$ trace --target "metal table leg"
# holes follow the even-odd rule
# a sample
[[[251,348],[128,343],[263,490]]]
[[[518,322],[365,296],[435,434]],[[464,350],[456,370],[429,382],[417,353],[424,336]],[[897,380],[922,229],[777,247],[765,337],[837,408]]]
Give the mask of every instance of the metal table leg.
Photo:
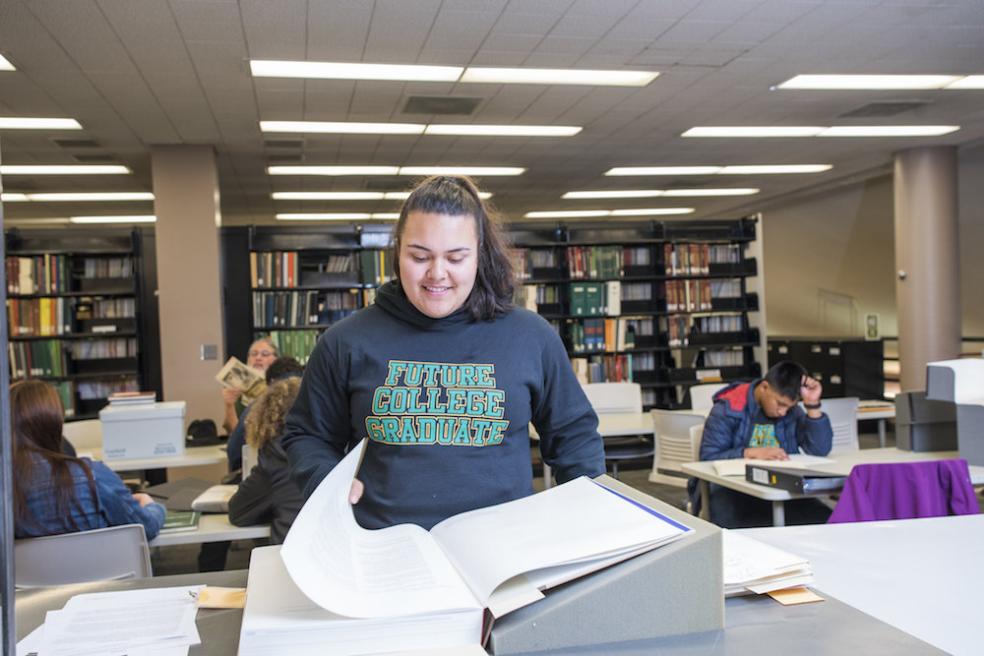
[[[878,419],[877,427],[878,425],[879,444],[882,449],[886,446],[886,418]]]
[[[698,517],[707,521],[711,521],[710,514],[710,485],[708,481],[701,479],[698,482],[699,491],[701,500],[701,507]]]
[[[772,501],[773,519],[773,526],[780,527],[785,526],[784,507],[784,501]]]

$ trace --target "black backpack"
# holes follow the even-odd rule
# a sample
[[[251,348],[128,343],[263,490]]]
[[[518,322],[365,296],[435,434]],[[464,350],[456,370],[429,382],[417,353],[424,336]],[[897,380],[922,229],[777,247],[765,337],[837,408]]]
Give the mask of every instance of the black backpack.
[[[223,443],[223,440],[219,437],[216,425],[214,421],[210,419],[198,419],[193,421],[188,425],[186,444],[188,446],[204,446],[217,445]]]

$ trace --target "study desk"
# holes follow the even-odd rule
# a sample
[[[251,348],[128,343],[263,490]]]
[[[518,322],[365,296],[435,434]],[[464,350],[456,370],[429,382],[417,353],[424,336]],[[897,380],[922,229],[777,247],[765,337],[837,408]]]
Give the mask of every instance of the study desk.
[[[194,530],[174,531],[162,532],[149,543],[149,547],[157,547],[250,539],[257,538],[265,538],[270,536],[270,525],[259,525],[243,527],[234,526],[229,521],[227,514],[203,514],[199,519],[199,524]]]
[[[816,645],[815,653],[838,654],[864,653],[868,655],[902,656],[944,653],[914,637],[832,598],[822,603],[785,607],[766,597],[737,597],[726,600],[726,629],[722,631],[683,635],[655,641],[640,641],[578,649],[576,653],[585,656],[600,656],[614,654],[621,656],[692,656],[696,654],[715,656],[760,656],[764,653],[804,653],[804,645]],[[200,584],[231,587],[245,587],[247,579],[247,571],[234,571],[79,584],[54,588],[22,590],[15,593],[16,630],[18,641],[42,623],[47,611],[62,608],[71,595],[107,591]],[[237,656],[242,610],[232,610],[198,610],[197,625],[202,643],[189,649],[189,656]],[[558,656],[572,653],[568,650],[536,651],[537,656]],[[944,597],[937,612],[944,612],[949,605]]]
[[[894,403],[887,402],[883,403],[868,401],[861,401],[861,404],[857,407],[856,416],[858,421],[869,420],[877,420],[878,433],[879,437],[879,446],[883,448],[886,446],[886,419],[895,419],[896,413]]]
[[[981,546],[984,542],[984,514],[967,516],[741,530],[744,534],[810,560],[814,570],[815,588],[941,649],[959,656],[981,653],[984,643],[980,617],[980,593],[984,586],[984,568],[981,564]]]
[[[757,484],[746,481],[744,476],[722,476],[717,474],[711,461],[689,462],[682,465],[683,472],[698,479],[702,503],[701,516],[708,519],[709,505],[710,482],[772,503],[773,526],[785,526],[784,501],[812,496],[828,496],[830,491],[813,494],[795,494],[782,489]],[[828,457],[836,461],[830,464],[811,466],[811,469],[847,476],[856,464],[916,462],[920,461],[959,458],[957,451],[925,452],[904,451],[893,447],[883,448],[836,452]],[[969,466],[972,485],[984,485],[984,466]],[[776,461],[776,465],[781,465],[781,461]]]

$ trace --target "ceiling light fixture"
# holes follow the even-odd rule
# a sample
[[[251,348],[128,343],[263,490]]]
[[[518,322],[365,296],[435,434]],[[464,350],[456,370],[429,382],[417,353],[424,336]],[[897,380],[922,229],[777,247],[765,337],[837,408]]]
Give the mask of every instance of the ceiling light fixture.
[[[795,76],[779,84],[775,88],[780,89],[825,90],[919,90],[944,88],[961,78],[961,76],[947,75],[918,75],[896,74],[885,75],[825,74],[817,75],[805,74]]]
[[[467,67],[459,81],[465,83],[505,83],[616,86],[644,87],[651,83],[659,74],[658,72],[577,69],[546,69],[524,68],[476,67]]]
[[[318,191],[314,192],[272,192],[271,197],[277,200],[380,200],[384,198],[384,193],[380,192],[345,192],[323,191]]]
[[[294,78],[411,81],[438,81],[455,82],[461,75],[464,67],[442,66],[379,64],[326,62],[256,60],[250,60],[251,73],[255,77],[281,77]]]
[[[643,216],[666,215],[676,215],[689,214],[694,212],[694,208],[678,207],[680,208],[647,208],[627,209],[611,210],[611,216]]]
[[[9,192],[0,193],[0,202],[8,203],[9,202],[27,202],[30,200],[27,194],[21,193]]]
[[[953,82],[945,87],[947,89],[984,89],[984,75],[968,75]]]
[[[806,137],[815,136],[825,129],[823,127],[809,126],[703,126],[701,127],[694,127],[682,133],[681,137]]]
[[[593,199],[616,198],[641,198],[665,196],[693,197],[708,196],[726,196],[749,195],[760,192],[758,188],[700,188],[684,189],[625,190],[581,191],[573,191],[563,194],[562,199]]]
[[[0,117],[0,129],[38,129],[61,130],[81,130],[82,126],[77,120],[69,118],[41,118],[19,117]]]
[[[581,133],[582,127],[574,126],[524,125],[488,125],[466,124],[429,124],[425,130],[425,134],[432,135],[473,136],[520,136],[543,137],[568,137]]]
[[[665,190],[663,195],[667,197],[703,197],[753,195],[759,193],[759,188],[699,188],[687,189],[681,188],[679,189],[671,189]]]
[[[495,167],[473,166],[400,166],[399,175],[422,176],[434,175],[439,176],[450,176],[454,175],[475,176],[516,176],[521,175],[527,170],[522,167]]]
[[[0,165],[0,174],[5,175],[88,175],[128,174],[132,171],[128,167],[121,165]]]
[[[340,176],[363,175],[367,176],[380,175],[397,175],[400,167],[392,166],[269,166],[267,172],[271,175],[305,175]]]
[[[0,71],[15,71],[16,69],[11,62],[2,55],[0,55]]]
[[[653,175],[702,175],[719,173],[721,168],[718,166],[645,166],[643,167],[616,167],[611,169],[604,174],[607,176],[632,176],[637,175],[642,176]]]
[[[721,174],[726,175],[777,174],[813,173],[830,170],[833,165],[825,164],[796,164],[794,165],[744,165],[722,166],[654,166],[632,167],[616,167],[609,170],[603,175],[610,176],[676,176]]]
[[[32,193],[24,194],[27,200],[35,202],[61,202],[80,201],[84,202],[101,201],[121,202],[126,201],[153,201],[155,197],[152,192],[71,192],[67,193]]]
[[[802,126],[789,127],[785,126],[735,127],[694,127],[683,133],[682,137],[736,137],[740,138],[753,137],[893,137],[916,136],[938,136],[959,130],[960,126],[934,125],[871,125],[869,126],[834,126],[830,127]]]
[[[278,220],[366,220],[372,218],[372,213],[279,213],[274,216]]]
[[[158,219],[153,215],[134,215],[130,216],[120,215],[113,215],[111,216],[74,216],[70,217],[70,222],[78,224],[104,224],[127,223],[154,223]]]
[[[674,208],[649,208],[606,210],[574,210],[552,211],[536,211],[528,212],[523,216],[527,218],[579,218],[613,216],[637,216],[660,215],[673,215],[688,214],[694,212],[694,208],[684,207]]]
[[[261,132],[319,133],[356,134],[422,134],[426,126],[422,124],[400,123],[337,122],[309,121],[260,121]]]

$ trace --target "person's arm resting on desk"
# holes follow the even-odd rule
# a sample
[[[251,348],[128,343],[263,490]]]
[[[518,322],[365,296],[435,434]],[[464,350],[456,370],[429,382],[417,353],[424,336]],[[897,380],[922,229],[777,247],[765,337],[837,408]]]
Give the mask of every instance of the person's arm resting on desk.
[[[93,461],[91,466],[97,489],[102,513],[109,526],[116,526],[128,524],[143,524],[147,539],[151,540],[157,536],[164,523],[166,511],[164,506],[155,502],[146,494],[133,495],[115,472],[111,471],[103,462]]]

